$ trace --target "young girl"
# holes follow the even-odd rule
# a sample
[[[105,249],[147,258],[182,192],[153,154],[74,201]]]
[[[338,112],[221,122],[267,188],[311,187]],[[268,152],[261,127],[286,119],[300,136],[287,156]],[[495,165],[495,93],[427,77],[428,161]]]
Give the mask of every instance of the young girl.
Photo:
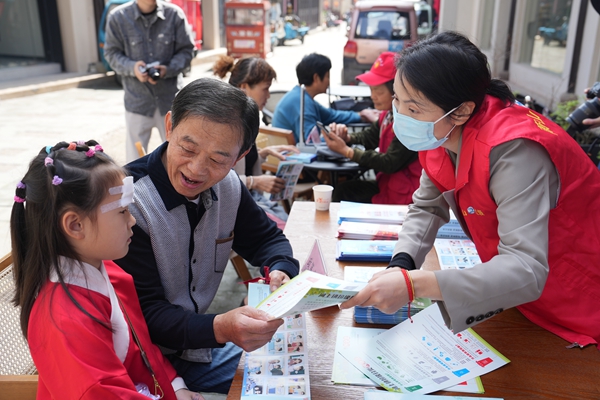
[[[122,258],[127,252],[135,221],[126,208],[133,198],[133,181],[106,155],[96,141],[65,143],[45,147],[32,161],[24,178],[18,183],[11,218],[11,231],[16,289],[14,301],[21,309],[21,328],[28,341],[32,357],[39,372],[37,399],[159,399],[203,399],[199,394],[188,391],[184,383],[150,339],[131,277],[111,262],[102,261]]]

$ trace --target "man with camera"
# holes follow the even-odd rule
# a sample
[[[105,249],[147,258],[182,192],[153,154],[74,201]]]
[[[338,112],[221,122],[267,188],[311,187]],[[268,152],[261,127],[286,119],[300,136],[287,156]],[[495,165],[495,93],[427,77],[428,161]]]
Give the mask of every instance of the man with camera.
[[[135,144],[139,140],[146,151],[153,126],[157,128],[163,141],[166,139],[164,121],[166,113],[170,110],[171,104],[177,91],[183,87],[182,72],[189,66],[193,56],[194,44],[191,32],[183,11],[178,6],[159,0],[137,0],[118,7],[110,13],[107,22],[104,56],[114,71],[122,77],[126,115],[127,138],[126,143],[126,159],[128,163],[139,157]]]

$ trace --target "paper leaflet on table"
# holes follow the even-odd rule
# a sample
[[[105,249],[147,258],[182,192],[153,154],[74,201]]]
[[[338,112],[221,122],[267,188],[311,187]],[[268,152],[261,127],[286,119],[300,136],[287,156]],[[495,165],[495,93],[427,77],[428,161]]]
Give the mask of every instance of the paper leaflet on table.
[[[275,201],[293,198],[294,190],[299,176],[302,171],[304,163],[297,161],[280,161],[276,174],[276,176],[284,180],[285,182],[285,188],[278,193],[274,193],[270,195],[270,200]]]
[[[305,320],[302,313],[284,318],[284,322],[266,345],[250,353],[244,352],[244,374],[242,388],[242,398],[261,399],[269,399],[280,398],[302,400],[310,400],[310,384],[308,355],[306,345],[307,340]],[[270,285],[250,283],[248,287],[248,305],[255,306],[270,295]]]
[[[337,384],[346,384],[366,386],[379,386],[350,363],[341,353],[342,349],[357,349],[365,346],[367,342],[388,329],[364,328],[339,326],[338,328],[331,381]],[[474,393],[484,393],[483,386],[479,377],[448,388],[446,390],[455,392]]]
[[[502,398],[480,397],[447,396],[430,395],[412,394],[406,394],[398,393],[386,392],[379,390],[373,390],[365,392],[364,396],[364,400],[505,400]]]
[[[510,361],[487,343],[470,328],[455,335],[445,326],[438,306],[434,304],[412,317],[413,324],[407,320],[377,336],[367,343],[364,349],[341,350],[342,355],[368,377],[389,391],[424,394],[446,389],[467,380],[477,377],[501,367]]]
[[[300,270],[300,272],[307,271],[312,271],[323,275],[327,275],[324,257],[323,256],[318,239],[315,239],[313,246],[309,255],[304,264]]]
[[[304,271],[287,283],[279,288],[268,297],[261,302],[256,308],[266,312],[274,318],[272,319],[280,318],[284,316],[316,310],[339,304],[355,296],[365,285],[364,283],[347,282],[311,271]]]

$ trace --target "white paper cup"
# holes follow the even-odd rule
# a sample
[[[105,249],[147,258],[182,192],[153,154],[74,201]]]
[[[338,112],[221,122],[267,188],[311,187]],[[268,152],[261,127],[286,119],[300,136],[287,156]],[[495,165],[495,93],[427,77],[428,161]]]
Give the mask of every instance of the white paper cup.
[[[313,192],[315,204],[315,209],[321,211],[325,211],[329,210],[329,208],[332,196],[333,187],[329,185],[317,185],[313,187]]]

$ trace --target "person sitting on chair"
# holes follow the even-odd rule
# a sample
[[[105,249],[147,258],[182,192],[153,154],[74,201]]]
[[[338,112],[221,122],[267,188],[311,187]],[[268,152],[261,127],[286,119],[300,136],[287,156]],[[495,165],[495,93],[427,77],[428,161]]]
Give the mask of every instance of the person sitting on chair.
[[[286,181],[274,175],[263,175],[261,166],[269,154],[281,160],[286,160],[284,152],[301,153],[296,147],[291,145],[285,145],[267,146],[258,150],[254,144],[246,156],[238,161],[234,168],[258,205],[267,212],[286,222],[288,215],[280,204],[270,200],[264,196],[263,192],[275,194],[285,189]],[[262,110],[270,96],[269,89],[276,74],[273,68],[262,58],[254,57],[242,59],[236,62],[234,58],[227,56],[221,56],[213,66],[214,74],[223,79],[230,71],[229,84],[239,88],[257,103],[259,110]]]
[[[342,124],[330,124],[330,131],[335,134],[323,135],[328,146],[332,150],[341,154],[367,168],[373,169],[377,172],[376,180],[348,180],[337,185],[333,193],[333,201],[345,200],[365,203],[388,204],[412,204],[412,195],[419,185],[419,181],[422,169],[418,159],[418,153],[407,149],[396,137],[393,130],[393,115],[392,110],[394,78],[396,74],[394,63],[395,52],[384,52],[377,58],[370,71],[357,76],[357,79],[370,86],[372,99],[376,108],[382,111],[377,121],[364,131],[349,135],[347,127]],[[362,145],[366,150],[350,147],[352,144]]]
[[[304,140],[306,140],[318,121],[325,124],[336,123],[350,124],[363,121],[374,122],[377,118],[377,111],[370,109],[363,110],[359,113],[353,111],[335,110],[324,107],[314,100],[315,95],[326,93],[330,80],[331,61],[328,57],[313,52],[303,58],[296,68],[299,85],[305,85],[304,112]],[[296,86],[283,97],[277,105],[275,109],[272,123],[273,127],[288,129],[293,131],[296,142],[299,142],[300,110],[300,86]]]

